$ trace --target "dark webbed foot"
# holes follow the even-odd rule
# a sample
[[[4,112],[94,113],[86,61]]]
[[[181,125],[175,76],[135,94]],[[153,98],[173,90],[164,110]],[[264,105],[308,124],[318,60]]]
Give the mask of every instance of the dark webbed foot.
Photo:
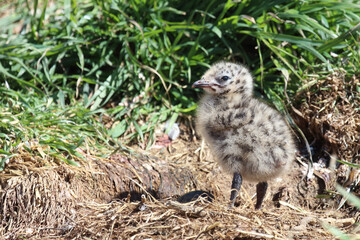
[[[240,190],[242,182],[242,178],[240,174],[236,172],[235,172],[233,176],[232,184],[231,189],[232,189],[231,192],[230,200],[231,202],[229,206],[230,208],[234,207],[235,201],[238,194]]]
[[[267,182],[261,182],[259,183],[258,183],[256,187],[257,195],[257,202],[256,204],[255,209],[260,209],[266,193],[268,185]]]

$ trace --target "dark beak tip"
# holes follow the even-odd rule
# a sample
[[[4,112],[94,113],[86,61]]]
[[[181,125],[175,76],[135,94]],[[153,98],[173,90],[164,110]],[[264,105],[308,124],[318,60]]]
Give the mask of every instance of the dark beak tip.
[[[209,84],[201,80],[199,80],[197,81],[192,84],[192,88],[201,88],[208,87],[209,85]]]
[[[197,81],[192,84],[192,88],[197,88],[199,85],[199,80]]]

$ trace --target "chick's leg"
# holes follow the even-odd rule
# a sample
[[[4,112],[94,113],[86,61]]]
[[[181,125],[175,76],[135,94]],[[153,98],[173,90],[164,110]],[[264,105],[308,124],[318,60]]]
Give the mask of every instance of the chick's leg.
[[[268,185],[267,182],[261,182],[259,183],[258,183],[256,187],[257,195],[257,202],[256,204],[255,209],[260,209],[266,193]]]
[[[231,192],[230,200],[231,202],[229,206],[230,208],[234,207],[235,201],[238,194],[239,193],[242,182],[242,178],[240,174],[241,173],[235,172],[233,176],[232,184],[231,189],[232,189]]]

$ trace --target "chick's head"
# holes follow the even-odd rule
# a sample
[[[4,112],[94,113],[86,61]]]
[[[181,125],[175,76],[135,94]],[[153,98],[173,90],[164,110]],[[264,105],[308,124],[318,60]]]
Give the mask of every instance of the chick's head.
[[[202,88],[208,93],[214,95],[221,95],[232,94],[236,93],[246,95],[251,95],[253,88],[253,80],[251,74],[245,66],[239,64],[227,62],[218,62],[211,66],[205,73],[200,80],[196,81],[192,86],[194,88]]]

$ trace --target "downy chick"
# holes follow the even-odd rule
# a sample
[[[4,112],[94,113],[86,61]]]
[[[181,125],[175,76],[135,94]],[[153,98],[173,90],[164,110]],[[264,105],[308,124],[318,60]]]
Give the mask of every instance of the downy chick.
[[[196,88],[203,88],[205,92],[198,105],[196,127],[209,146],[216,159],[225,170],[233,174],[232,189],[230,199],[232,208],[242,183],[242,179],[259,183],[256,187],[257,193],[257,202],[255,208],[260,209],[268,186],[267,181],[277,177],[286,172],[294,158],[295,152],[295,146],[290,129],[281,115],[266,104],[253,97],[253,79],[247,68],[238,64],[227,62],[217,62],[201,78],[192,85]]]

